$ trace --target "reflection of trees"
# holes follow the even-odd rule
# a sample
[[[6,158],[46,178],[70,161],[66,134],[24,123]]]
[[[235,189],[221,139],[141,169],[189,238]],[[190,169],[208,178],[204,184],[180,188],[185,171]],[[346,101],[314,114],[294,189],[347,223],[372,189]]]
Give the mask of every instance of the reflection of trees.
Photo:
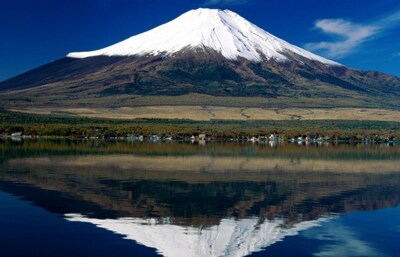
[[[34,165],[30,166],[20,160],[10,165],[6,163],[0,166],[2,172],[0,173],[2,189],[22,196],[52,211],[65,213],[70,212],[82,213],[95,217],[122,216],[141,217],[173,217],[173,223],[200,226],[218,224],[223,217],[244,218],[250,216],[257,216],[261,219],[272,219],[278,216],[287,218],[292,222],[303,220],[312,220],[331,212],[340,213],[355,210],[370,210],[396,206],[400,201],[400,173],[379,173],[375,174],[365,173],[304,172],[286,172],[282,170],[253,172],[234,172],[223,174],[203,173],[197,174],[170,172],[164,172],[161,179],[156,177],[159,172],[125,170],[114,166],[101,169],[90,163],[86,166],[79,165],[57,166],[59,159],[42,159]]]

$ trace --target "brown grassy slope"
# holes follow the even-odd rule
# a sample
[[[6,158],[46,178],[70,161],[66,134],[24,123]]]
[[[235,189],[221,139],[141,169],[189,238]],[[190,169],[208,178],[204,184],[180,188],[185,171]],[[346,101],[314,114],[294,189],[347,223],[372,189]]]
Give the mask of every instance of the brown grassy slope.
[[[396,110],[390,110],[366,108],[311,108],[307,109],[303,108],[286,108],[282,109],[272,108],[247,108],[229,107],[207,106],[145,106],[143,107],[100,108],[62,108],[58,107],[50,108],[37,108],[11,109],[15,111],[34,114],[46,114],[87,117],[96,118],[119,119],[136,119],[141,118],[164,119],[182,119],[201,120],[205,121],[214,119],[223,120],[353,120],[390,121],[400,122],[400,111]]]

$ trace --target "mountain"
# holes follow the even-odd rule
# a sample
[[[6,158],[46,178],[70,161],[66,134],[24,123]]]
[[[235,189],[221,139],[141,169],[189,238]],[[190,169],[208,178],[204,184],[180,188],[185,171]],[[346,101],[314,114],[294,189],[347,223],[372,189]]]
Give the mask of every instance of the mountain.
[[[106,48],[90,52],[71,53],[66,56],[76,58],[84,58],[103,55],[106,56],[143,56],[150,55],[155,56],[159,55],[170,56],[183,51],[213,51],[220,54],[227,59],[232,60],[236,60],[240,57],[251,61],[260,62],[271,58],[279,61],[296,60],[290,55],[297,55],[307,59],[317,61],[329,65],[341,65],[334,62],[318,56],[299,48],[284,41],[259,28],[238,15],[228,10],[197,9],[187,12],[176,19],[168,23],[149,31],[133,37]]]
[[[400,78],[375,71],[362,71],[350,68],[302,49],[272,35],[229,10],[196,9],[182,15],[174,20],[149,31],[127,39],[111,46],[95,51],[70,53],[65,57],[0,83],[0,107],[53,106],[116,107],[150,105],[215,105],[253,107],[372,107],[399,108],[400,86]]]

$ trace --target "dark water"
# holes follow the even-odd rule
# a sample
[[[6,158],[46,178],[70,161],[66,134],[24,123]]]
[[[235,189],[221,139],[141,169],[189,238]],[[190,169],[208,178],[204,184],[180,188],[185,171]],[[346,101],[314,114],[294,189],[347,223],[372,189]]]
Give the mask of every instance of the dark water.
[[[0,256],[185,256],[400,256],[400,150],[399,146],[375,145],[343,145],[303,146],[289,144],[276,146],[243,144],[209,144],[204,146],[178,143],[159,144],[92,141],[26,141],[22,142],[0,141]]]

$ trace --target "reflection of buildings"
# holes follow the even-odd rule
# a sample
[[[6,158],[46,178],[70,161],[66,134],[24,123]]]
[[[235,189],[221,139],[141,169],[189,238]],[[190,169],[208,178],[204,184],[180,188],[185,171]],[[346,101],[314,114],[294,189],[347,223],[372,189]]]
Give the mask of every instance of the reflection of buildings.
[[[65,218],[70,221],[77,222],[85,222],[93,224],[100,228],[105,229],[124,236],[124,239],[133,240],[140,244],[156,249],[162,255],[168,257],[202,257],[235,256],[239,257],[249,255],[250,253],[259,251],[281,240],[287,236],[292,236],[303,230],[319,225],[325,219],[321,219],[314,221],[305,221],[297,223],[289,227],[285,226],[283,220],[279,219],[275,219],[271,221],[265,220],[260,222],[259,218],[233,219],[224,218],[216,225],[205,227],[180,226],[171,224],[169,219],[149,219],[135,218],[101,219],[88,218],[77,214],[66,214]]]

